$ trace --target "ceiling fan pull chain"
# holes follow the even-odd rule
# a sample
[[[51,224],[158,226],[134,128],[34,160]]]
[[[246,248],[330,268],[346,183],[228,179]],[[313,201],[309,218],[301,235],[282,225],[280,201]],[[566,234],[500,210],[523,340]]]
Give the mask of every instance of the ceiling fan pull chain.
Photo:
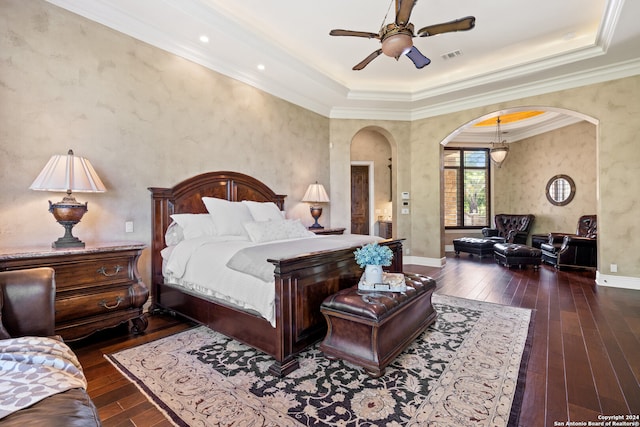
[[[384,28],[386,20],[387,20],[388,14],[391,7],[394,2],[399,1],[397,0],[391,0],[387,11],[383,19],[382,23],[380,27],[380,31]]]

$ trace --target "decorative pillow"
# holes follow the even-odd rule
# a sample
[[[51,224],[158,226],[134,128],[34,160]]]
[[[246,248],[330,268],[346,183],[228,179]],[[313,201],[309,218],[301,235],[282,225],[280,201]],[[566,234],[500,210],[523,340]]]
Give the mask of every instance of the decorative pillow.
[[[276,221],[284,219],[284,212],[279,210],[276,204],[272,202],[264,202],[246,201],[242,201],[249,209],[254,221]]]
[[[172,221],[165,233],[165,242],[166,246],[171,247],[169,246],[174,246],[181,242],[184,238],[183,228],[176,222]]]
[[[245,228],[251,241],[259,243],[272,241],[316,236],[307,229],[298,219],[295,220],[286,220],[270,221],[250,222],[245,224]]]
[[[247,233],[244,227],[245,223],[253,221],[253,218],[246,204],[239,202],[231,202],[223,199],[204,197],[202,199],[213,221],[218,236],[228,235],[237,236],[243,236],[247,237]]]
[[[209,214],[174,214],[170,216],[174,222],[169,226],[165,235],[165,243],[169,246],[175,245],[184,239],[186,240],[196,238],[202,236],[216,236],[216,229]],[[177,224],[177,226],[172,225]]]
[[[2,322],[2,318],[3,298],[3,293],[1,288],[0,290],[0,339],[6,339],[11,338],[11,337],[8,332],[5,328]]]

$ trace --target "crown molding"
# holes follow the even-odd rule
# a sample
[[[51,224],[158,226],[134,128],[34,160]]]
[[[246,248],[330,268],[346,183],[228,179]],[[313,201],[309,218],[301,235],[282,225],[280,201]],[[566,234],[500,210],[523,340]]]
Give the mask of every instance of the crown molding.
[[[404,114],[397,115],[403,120],[413,121],[473,108],[545,94],[632,76],[640,74],[640,58],[615,64],[567,74],[561,76],[487,92],[481,94],[463,97],[412,109],[403,110]],[[336,107],[331,110],[330,118],[339,118],[376,119],[386,110],[371,108],[348,108]],[[391,116],[386,120],[394,120]]]
[[[217,35],[215,41],[224,46],[226,36],[240,43],[240,48],[253,62],[252,52],[257,48],[270,62],[270,73],[261,73],[249,66],[241,67],[223,57],[207,54],[206,46],[189,37],[152,25],[143,13],[134,14],[120,9],[108,0],[87,2],[72,0],[46,0],[51,3],[137,39],[326,117],[340,119],[354,119],[412,121],[471,108],[479,107],[640,74],[640,59],[573,72],[528,83],[504,86],[504,82],[515,81],[537,73],[541,75],[547,70],[598,58],[605,54],[625,0],[610,1],[595,45],[523,65],[484,74],[472,78],[414,92],[349,90],[346,86],[299,60],[281,48],[246,30],[239,22],[215,13],[201,0],[162,0],[195,27],[205,27]],[[481,92],[483,87],[489,88],[498,84],[503,87]],[[146,3],[142,2],[135,7],[143,8]],[[288,85],[289,81],[295,81],[297,85]]]

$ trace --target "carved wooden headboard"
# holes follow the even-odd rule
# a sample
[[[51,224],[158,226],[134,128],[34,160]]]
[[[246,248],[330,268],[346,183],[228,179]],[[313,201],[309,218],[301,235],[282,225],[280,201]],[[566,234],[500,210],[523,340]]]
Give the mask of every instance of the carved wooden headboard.
[[[162,258],[160,252],[165,246],[164,236],[171,221],[170,215],[177,213],[207,213],[206,207],[202,201],[202,197],[212,197],[234,201],[248,200],[262,202],[274,202],[282,211],[284,207],[284,200],[286,196],[277,194],[262,182],[250,176],[238,172],[219,171],[204,173],[185,180],[170,188],[150,187],[152,202],[152,245],[151,249],[152,267],[152,285],[162,282]]]

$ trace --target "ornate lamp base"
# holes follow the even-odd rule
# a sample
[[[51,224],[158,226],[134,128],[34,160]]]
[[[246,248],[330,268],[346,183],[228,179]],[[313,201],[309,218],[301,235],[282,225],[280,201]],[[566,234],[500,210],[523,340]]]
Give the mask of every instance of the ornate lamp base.
[[[53,248],[60,248],[81,247],[85,247],[85,243],[76,237],[72,235],[72,229],[77,222],[67,221],[58,221],[65,229],[65,236],[58,238],[55,242],[51,243]]]
[[[60,202],[53,204],[49,201],[49,210],[53,215],[59,224],[65,228],[65,235],[51,244],[53,248],[85,247],[85,243],[80,240],[76,237],[72,235],[72,229],[80,221],[87,209],[87,203],[83,204],[77,202],[70,193]]]
[[[322,207],[317,207],[311,206],[310,209],[311,214],[315,221],[313,225],[308,228],[311,229],[323,229],[325,228],[318,223],[318,219],[321,215],[323,210]]]

